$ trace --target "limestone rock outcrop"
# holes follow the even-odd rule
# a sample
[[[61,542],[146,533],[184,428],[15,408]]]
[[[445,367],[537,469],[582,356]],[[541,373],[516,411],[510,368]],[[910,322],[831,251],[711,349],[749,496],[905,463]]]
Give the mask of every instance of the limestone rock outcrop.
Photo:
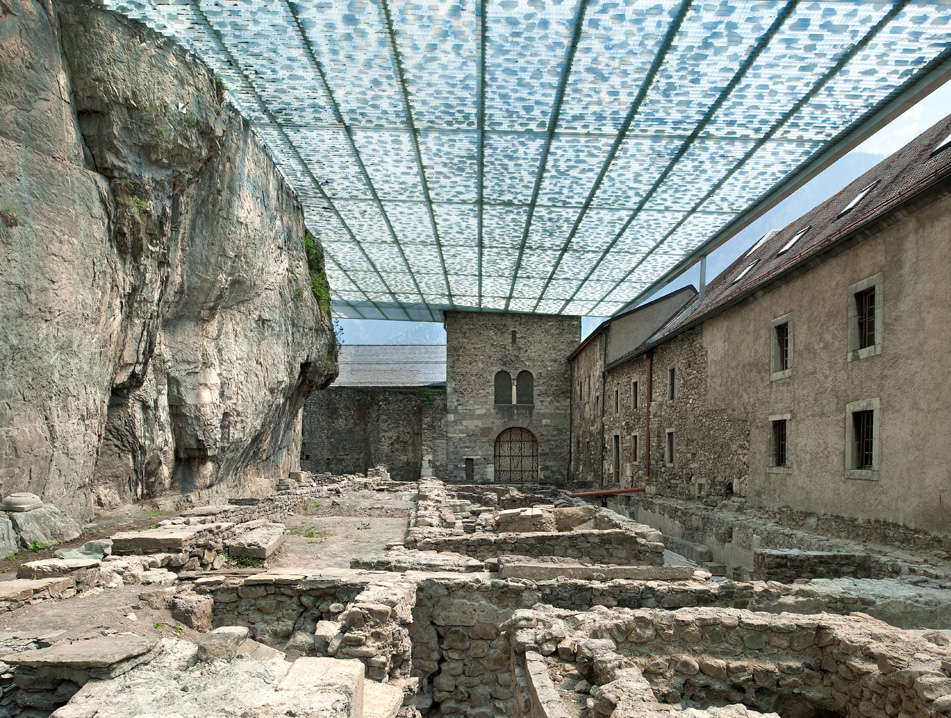
[[[302,209],[248,124],[226,103],[221,82],[193,56],[140,24],[86,3],[45,0],[0,0],[0,313],[0,479],[3,493],[32,492],[77,518],[89,518],[96,504],[103,506],[174,491],[209,494],[261,493],[299,464],[299,411],[308,393],[329,383],[336,374],[336,346],[327,305],[311,292],[311,275],[324,276],[319,249],[307,257]]]

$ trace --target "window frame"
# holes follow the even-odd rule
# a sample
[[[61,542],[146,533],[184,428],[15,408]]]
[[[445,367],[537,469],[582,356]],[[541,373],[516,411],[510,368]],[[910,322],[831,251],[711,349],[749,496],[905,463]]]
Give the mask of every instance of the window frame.
[[[851,285],[848,290],[848,346],[847,361],[854,361],[881,354],[882,350],[883,322],[883,307],[882,272]],[[874,289],[874,299],[873,310],[875,315],[873,328],[874,336],[874,343],[865,347],[861,347],[861,339],[859,329],[859,313],[856,296],[863,293],[870,289]]]
[[[790,454],[791,418],[791,413],[785,413],[768,416],[769,427],[767,473],[778,474],[788,474],[792,472],[792,463]],[[775,439],[775,425],[780,422],[785,422],[785,455],[786,463],[781,465],[775,463],[776,452]]]
[[[520,370],[515,378],[515,391],[514,404],[518,406],[534,406],[534,375],[528,370]],[[520,401],[521,398],[525,398],[524,393],[527,391],[529,402]],[[527,377],[527,380],[523,380],[523,377]]]
[[[639,409],[639,379],[635,379],[631,381],[632,403],[632,409]]]
[[[615,385],[614,402],[614,414],[616,415],[620,414],[620,385]]]
[[[505,370],[498,370],[493,377],[493,394],[494,406],[510,406],[514,404],[513,397],[513,387],[511,374]],[[501,392],[508,400],[503,402],[499,402],[500,394],[499,378],[503,375],[507,378],[507,392]]]
[[[672,468],[675,467],[676,459],[676,452],[675,443],[676,439],[675,434],[675,429],[665,429],[665,436],[664,457],[666,467]]]
[[[845,479],[852,479],[878,481],[880,468],[880,446],[881,424],[880,399],[878,397],[851,402],[846,405],[845,466]],[[867,411],[872,411],[872,466],[868,468],[856,468],[857,458],[857,438],[855,434],[855,415]]]
[[[793,364],[793,313],[791,312],[772,320],[770,328],[770,381],[775,381],[787,378],[791,376]],[[778,328],[784,325],[787,327],[786,336],[786,368],[781,368],[781,349],[778,339]]]
[[[637,433],[632,433],[632,450],[631,454],[632,458],[632,464],[640,464],[639,451],[639,444],[638,439],[639,437]]]
[[[672,403],[676,401],[678,393],[677,368],[676,364],[668,367],[667,376],[667,402]]]

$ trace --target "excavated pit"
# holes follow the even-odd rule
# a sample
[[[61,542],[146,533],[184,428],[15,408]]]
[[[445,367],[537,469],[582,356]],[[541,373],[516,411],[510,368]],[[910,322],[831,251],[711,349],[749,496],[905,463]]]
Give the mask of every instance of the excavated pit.
[[[669,553],[660,532],[615,513],[538,487],[454,487],[423,480],[413,502],[406,483],[324,476],[314,485],[303,481],[260,503],[227,510],[253,527],[255,511],[271,520],[318,511],[343,532],[355,516],[409,516],[405,537],[381,550],[356,550],[345,569],[341,555],[309,571],[310,551],[345,552],[353,539],[348,535],[327,538],[328,544],[289,543],[260,570],[218,570],[213,560],[196,572],[151,568],[137,576],[167,575],[167,586],[142,591],[140,602],[166,606],[199,635],[211,629],[246,628],[249,642],[229,665],[197,669],[189,651],[165,640],[139,665],[96,676],[88,688],[70,680],[30,679],[29,667],[13,667],[2,687],[10,716],[87,717],[97,701],[112,699],[106,680],[129,694],[128,705],[145,700],[137,691],[151,682],[170,691],[178,671],[197,695],[217,696],[215,685],[202,684],[204,674],[240,687],[242,670],[265,699],[297,706],[307,716],[308,691],[350,708],[338,715],[398,718],[495,718],[572,718],[688,716],[695,718],[886,716],[937,716],[951,713],[951,650],[940,604],[951,605],[949,584],[942,576],[784,583],[716,578]],[[903,600],[920,630],[905,630],[873,616],[901,616]],[[247,656],[264,655],[258,645],[269,646],[270,675],[256,673]],[[221,509],[193,509],[194,521],[220,522],[229,516]],[[374,695],[374,685],[389,691],[381,714],[379,695],[355,712],[363,694]],[[151,557],[129,555],[102,563],[105,568]],[[331,687],[322,682],[328,665],[342,668]],[[930,608],[907,598],[915,591],[929,592]],[[91,573],[77,592],[102,590]],[[818,556],[824,571],[845,562]],[[102,718],[133,715],[117,708]],[[354,528],[359,533],[375,519],[369,517]],[[12,649],[43,647],[35,641]],[[79,689],[78,698],[55,709]]]

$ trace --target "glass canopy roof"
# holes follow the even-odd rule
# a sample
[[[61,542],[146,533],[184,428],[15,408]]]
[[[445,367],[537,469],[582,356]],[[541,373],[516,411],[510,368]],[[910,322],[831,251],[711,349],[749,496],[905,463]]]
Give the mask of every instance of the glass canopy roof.
[[[716,244],[818,158],[835,149],[935,74],[947,73],[951,38],[951,6],[941,1],[553,0],[106,0],[106,6],[147,23],[197,53],[223,78],[234,104],[254,125],[303,203],[308,226],[324,243],[336,314],[356,318],[434,320],[447,308],[608,316],[642,296]]]

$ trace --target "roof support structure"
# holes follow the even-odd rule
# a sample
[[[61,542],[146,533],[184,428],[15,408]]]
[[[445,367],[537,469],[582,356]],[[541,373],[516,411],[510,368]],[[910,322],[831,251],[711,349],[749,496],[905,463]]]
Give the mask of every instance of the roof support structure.
[[[686,256],[644,291],[615,312],[619,314],[636,306],[695,264],[698,259],[707,255],[778,204],[882,128],[910,107],[951,79],[951,46],[920,72],[916,80],[894,92],[879,104],[869,110],[859,122],[840,133],[812,158],[789,175],[711,237],[708,241]],[[770,129],[711,191],[698,202],[698,207],[730,177],[813,97],[863,48],[891,22],[904,7],[908,5],[909,0],[898,0],[886,15],[825,74],[817,84]],[[636,271],[634,266],[627,276]]]
[[[285,140],[308,175],[311,181],[353,239],[357,241],[355,237],[329,198],[286,132],[277,121],[264,99],[251,82],[242,68],[224,42],[219,32],[212,24],[202,9],[199,0],[190,0],[191,5],[197,16],[215,40],[218,46],[218,50],[225,56],[235,72],[242,77],[258,103],[260,109],[278,129]],[[397,304],[402,310],[402,305],[387,284],[384,277],[369,257],[364,254],[368,262],[373,266],[387,290]],[[368,296],[369,303],[385,317],[382,308]],[[410,314],[403,309],[408,319]],[[323,247],[326,254],[327,248]],[[335,259],[335,264],[340,265]]]
[[[349,141],[354,157],[357,162],[373,198],[376,202],[393,241],[406,265],[410,266],[402,247],[364,163],[353,137],[352,128],[345,122],[332,89],[326,79],[326,75],[302,24],[293,3],[288,0],[284,0],[287,8],[293,19],[301,41],[325,90],[329,96],[334,115],[340,123]],[[422,292],[413,274],[413,284],[422,299]],[[377,266],[364,250],[364,255],[373,267]],[[404,306],[400,303],[407,318],[411,318]],[[430,316],[435,318],[430,309]],[[389,287],[384,278],[384,283]]]
[[[517,259],[505,305],[508,311],[521,265],[542,183],[544,179],[548,158],[562,108],[565,91],[580,38],[583,30],[587,0],[580,0],[572,37],[565,60],[565,64],[559,81],[547,130],[546,137],[535,178],[534,186],[522,235]]]
[[[727,85],[671,159],[645,195],[638,206],[619,230],[602,257],[586,275],[584,282],[594,273],[639,213],[648,203],[677,165],[679,161],[686,153],[728,98],[790,16],[800,0],[789,0],[770,26],[756,44],[754,49],[733,76]],[[665,237],[658,241],[652,249],[625,275],[625,279],[642,264],[645,259],[670,236],[685,220],[681,220]],[[562,306],[561,311],[568,306],[577,294],[577,289]],[[722,186],[722,180],[716,187]],[[616,284],[622,284],[623,279]]]

